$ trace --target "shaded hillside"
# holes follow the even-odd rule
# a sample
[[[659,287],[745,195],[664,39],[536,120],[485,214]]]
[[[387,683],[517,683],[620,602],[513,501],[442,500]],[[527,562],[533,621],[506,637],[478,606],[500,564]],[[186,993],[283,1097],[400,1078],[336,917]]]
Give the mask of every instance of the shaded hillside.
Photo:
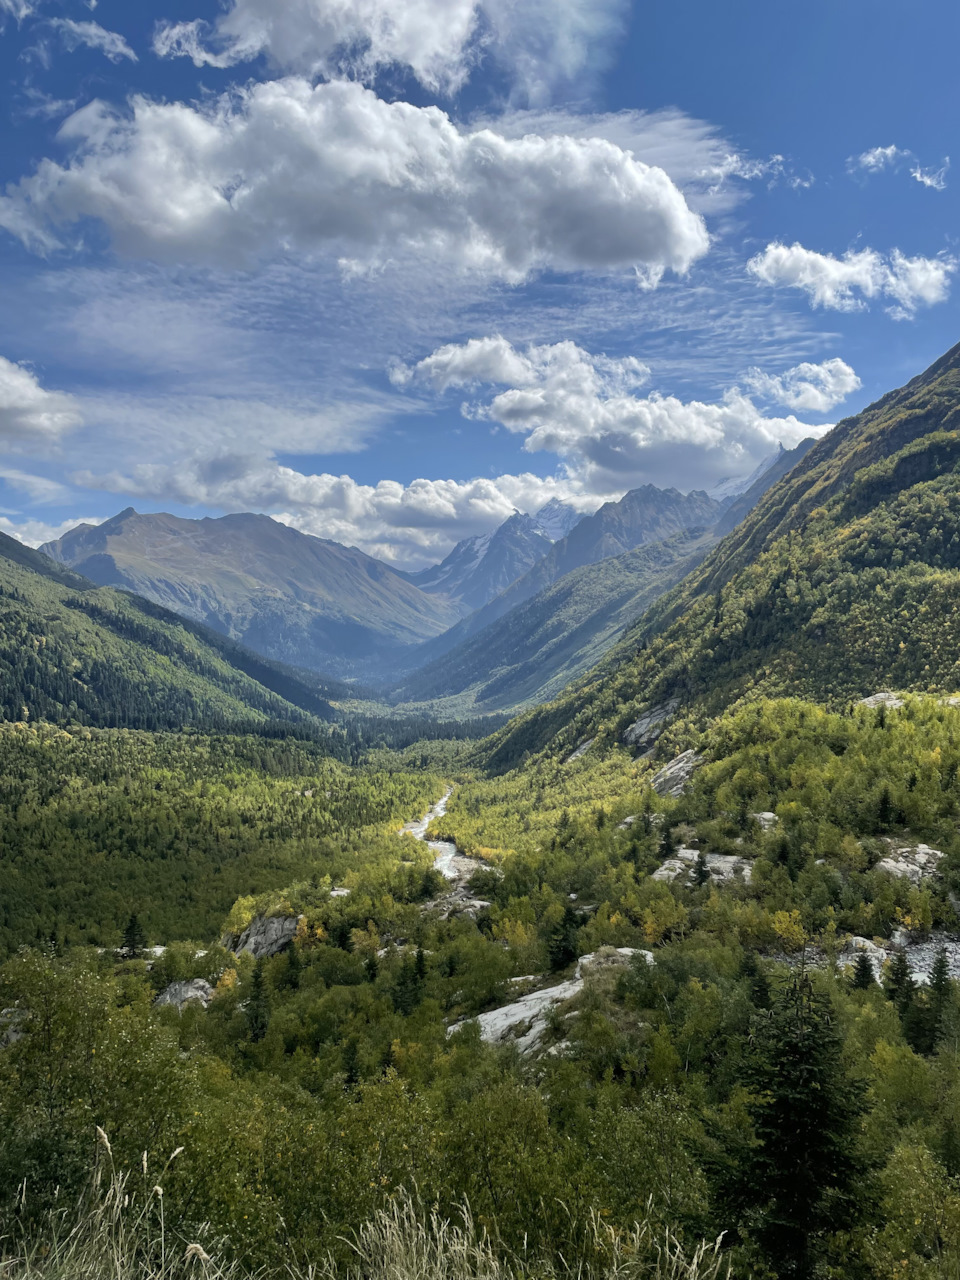
[[[220,727],[288,720],[316,724],[315,717],[331,718],[332,712],[318,681],[315,687],[214,632],[128,594],[95,586],[0,534],[0,719],[175,730],[187,726]]]
[[[347,676],[395,659],[405,649],[446,630],[459,616],[459,611],[445,599],[426,594],[393,569],[357,550],[307,535],[262,515],[231,515],[218,519],[186,520],[167,514],[141,515],[130,508],[100,526],[81,526],[41,550],[101,585],[121,586],[190,618],[206,624],[274,660]]]
[[[694,715],[714,713],[744,695],[795,694],[835,704],[886,687],[936,691],[960,688],[960,350],[958,346],[912,382],[837,426],[762,498],[755,510],[683,582],[650,609],[597,671],[552,704],[513,722],[494,739],[491,760],[495,768],[508,767],[528,751],[539,751],[557,735],[557,750],[597,733],[615,741],[643,707],[674,696]]]
[[[622,555],[574,570],[426,667],[415,672],[393,694],[400,702],[430,702],[432,710],[462,713],[514,708],[549,698],[600,659],[622,631],[705,554],[714,541],[709,531],[688,531],[666,541],[652,543]]]

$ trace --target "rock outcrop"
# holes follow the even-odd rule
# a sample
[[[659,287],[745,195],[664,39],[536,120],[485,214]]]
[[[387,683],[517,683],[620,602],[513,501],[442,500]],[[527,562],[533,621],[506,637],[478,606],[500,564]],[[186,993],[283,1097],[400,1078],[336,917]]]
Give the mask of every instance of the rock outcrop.
[[[859,705],[874,708],[882,706],[891,709],[898,709],[904,706],[903,700],[893,693],[888,691],[881,691],[860,700]]]
[[[174,1006],[180,1013],[188,1004],[197,1004],[206,1010],[214,996],[214,989],[206,980],[200,978],[191,980],[171,983],[155,1000],[155,1006]]]
[[[886,842],[890,850],[889,854],[877,863],[877,869],[897,877],[908,879],[918,886],[923,880],[932,878],[937,872],[939,863],[944,854],[923,843],[913,846],[900,845],[888,838]]]
[[[622,736],[624,743],[641,750],[651,747],[661,735],[666,722],[679,706],[678,699],[672,699],[648,710],[626,729]]]
[[[277,954],[285,949],[293,942],[302,916],[256,916],[240,935],[228,934],[223,937],[221,946],[238,954],[247,952],[253,955],[255,959],[266,958]]]
[[[652,788],[661,796],[679,797],[688,785],[697,767],[703,763],[703,757],[691,749],[677,756],[657,772],[651,781]]]
[[[596,975],[629,965],[635,955],[641,955],[651,965],[655,963],[653,953],[634,949],[606,947],[580,958],[573,978],[550,987],[529,992],[511,1003],[479,1015],[475,1020],[480,1028],[481,1039],[488,1043],[515,1044],[522,1055],[527,1056],[535,1052],[540,1046],[548,1027],[548,1018],[553,1009],[579,994],[588,980]],[[448,1035],[464,1024],[458,1023],[449,1028]],[[514,980],[518,982],[537,980],[533,978]]]
[[[749,883],[752,875],[752,865],[750,861],[736,856],[708,853],[703,856],[711,880],[721,883],[727,883],[739,877],[745,883]],[[671,882],[681,877],[685,880],[689,879],[700,856],[700,851],[696,849],[681,847],[654,872],[651,878],[663,882]]]

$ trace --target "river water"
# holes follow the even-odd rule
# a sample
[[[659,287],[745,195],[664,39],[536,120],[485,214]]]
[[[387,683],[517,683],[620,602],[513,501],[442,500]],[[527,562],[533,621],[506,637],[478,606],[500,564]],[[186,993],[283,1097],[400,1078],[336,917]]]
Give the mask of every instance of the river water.
[[[434,868],[450,881],[461,880],[464,868],[455,866],[455,861],[458,857],[458,851],[455,843],[447,841],[430,841],[425,839],[432,820],[443,816],[446,812],[448,802],[453,792],[453,788],[449,788],[443,797],[425,814],[423,818],[405,825],[403,831],[412,834],[417,840],[425,841],[435,856]]]

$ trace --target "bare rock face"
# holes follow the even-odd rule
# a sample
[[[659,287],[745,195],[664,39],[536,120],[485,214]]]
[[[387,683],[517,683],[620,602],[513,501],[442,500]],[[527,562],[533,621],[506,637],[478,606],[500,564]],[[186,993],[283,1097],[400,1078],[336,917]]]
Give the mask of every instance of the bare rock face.
[[[239,936],[228,934],[222,939],[221,946],[238,954],[249,952],[256,959],[266,958],[277,954],[287,948],[293,942],[300,920],[304,917],[288,916],[257,916]]]
[[[591,738],[580,743],[571,755],[566,759],[564,763],[568,764],[572,763],[583,756],[594,744],[596,738]]]
[[[744,883],[749,883],[752,875],[752,865],[750,861],[733,855],[706,853],[704,859],[711,880],[718,883],[728,883],[740,877]],[[681,847],[652,874],[652,879],[668,883],[678,879],[688,881],[701,852],[694,848]]]
[[[25,1033],[23,1029],[29,1015],[24,1009],[8,1008],[0,1011],[0,1049],[4,1049],[22,1040]]]
[[[662,732],[665,723],[676,710],[680,702],[676,698],[645,711],[623,734],[623,740],[626,744],[639,748],[646,748],[652,746]]]
[[[774,812],[765,811],[752,814],[753,819],[755,819],[763,831],[767,832],[775,828],[780,820]]]
[[[653,952],[624,948],[603,947],[597,952],[580,958],[574,978],[547,988],[531,992],[500,1008],[480,1014],[476,1019],[480,1029],[481,1039],[488,1043],[515,1044],[522,1056],[529,1056],[539,1048],[546,1032],[550,1012],[557,1006],[579,994],[590,977],[604,971],[628,966],[634,955],[641,954],[648,964],[655,964]],[[457,1029],[461,1024],[454,1024],[447,1034]]]
[[[860,700],[859,704],[867,707],[874,708],[884,706],[890,709],[900,709],[904,704],[903,700],[893,693],[888,691],[881,691]]]
[[[675,758],[657,772],[651,782],[653,789],[661,796],[679,797],[689,783],[696,769],[703,761],[703,757],[690,749]]]
[[[943,853],[923,844],[919,844],[915,847],[899,845],[894,841],[888,839],[889,854],[877,864],[877,869],[899,878],[906,878],[918,886],[923,880],[932,878],[936,873]]]
[[[206,980],[197,978],[189,981],[173,982],[155,1000],[155,1006],[174,1006],[180,1013],[188,1004],[197,1004],[206,1009],[213,998],[214,989]]]

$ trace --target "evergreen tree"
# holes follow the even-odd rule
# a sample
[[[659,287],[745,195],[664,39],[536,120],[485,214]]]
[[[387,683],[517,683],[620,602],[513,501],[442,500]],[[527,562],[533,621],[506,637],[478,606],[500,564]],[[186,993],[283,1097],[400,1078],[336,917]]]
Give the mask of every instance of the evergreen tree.
[[[299,989],[303,966],[299,948],[295,942],[289,948],[287,955],[287,969],[285,977],[286,985],[293,990]]]
[[[249,1038],[256,1043],[264,1038],[269,1024],[270,1014],[269,996],[267,992],[263,958],[261,957],[256,962],[251,981],[251,994],[246,1009]]]
[[[783,1280],[806,1280],[814,1275],[830,1234],[850,1226],[857,1218],[859,1207],[854,1193],[861,1173],[856,1154],[857,1120],[863,1108],[860,1088],[847,1077],[843,1061],[841,1036],[833,1020],[828,1002],[814,992],[807,973],[801,971],[779,994],[770,1012],[757,1018],[747,1081],[753,1095],[751,1109],[757,1145],[742,1155],[738,1196],[747,1233],[758,1243],[773,1271]]]
[[[672,830],[669,826],[664,825],[661,836],[658,853],[662,860],[666,860],[673,856],[675,849],[675,842]]]
[[[138,958],[144,950],[147,941],[145,933],[139,921],[138,916],[134,913],[130,917],[124,931],[123,938],[123,949],[130,958]]]
[[[866,991],[875,986],[875,978],[872,960],[865,950],[860,950],[857,955],[850,981],[851,987],[855,990]]]
[[[551,968],[555,971],[562,969],[573,962],[578,956],[577,934],[580,924],[579,916],[571,906],[567,904],[562,918],[551,934],[548,944],[548,952]]]
[[[896,1006],[902,1019],[915,999],[916,986],[910,971],[905,951],[898,947],[891,962],[884,982],[884,986],[887,996]]]
[[[711,877],[704,853],[700,851],[693,869],[692,875],[694,881],[697,886],[701,887],[709,881]]]

